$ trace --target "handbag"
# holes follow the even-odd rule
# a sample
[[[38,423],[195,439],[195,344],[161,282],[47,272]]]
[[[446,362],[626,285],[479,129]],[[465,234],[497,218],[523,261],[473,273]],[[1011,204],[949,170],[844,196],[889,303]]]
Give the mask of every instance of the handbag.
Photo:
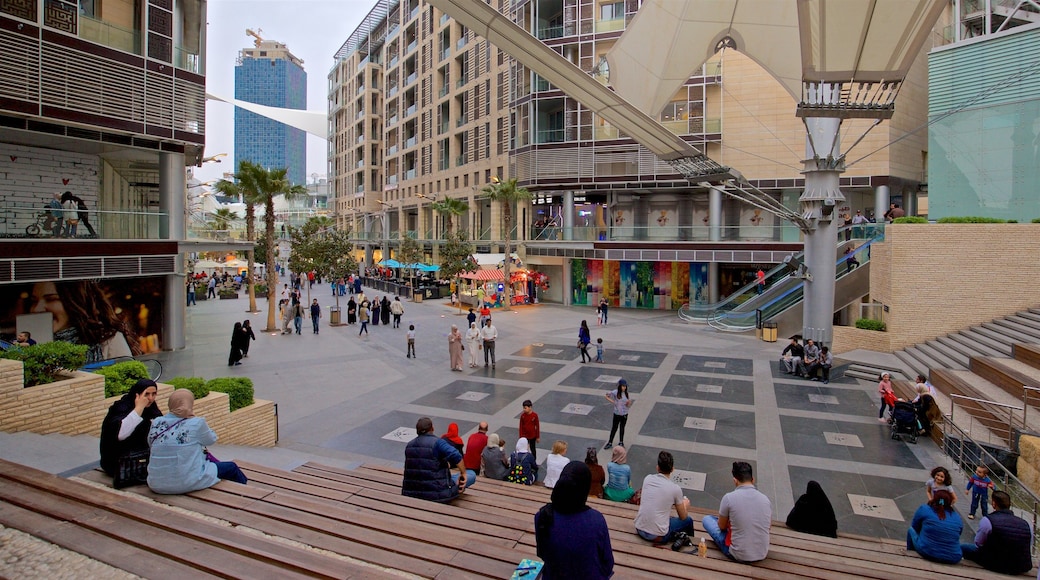
[[[113,487],[116,489],[121,489],[132,486],[147,484],[148,466],[150,455],[150,450],[138,450],[119,457],[117,471],[113,481]]]
[[[204,447],[204,454],[207,461],[213,463],[219,463],[220,461],[210,452],[206,449]]]

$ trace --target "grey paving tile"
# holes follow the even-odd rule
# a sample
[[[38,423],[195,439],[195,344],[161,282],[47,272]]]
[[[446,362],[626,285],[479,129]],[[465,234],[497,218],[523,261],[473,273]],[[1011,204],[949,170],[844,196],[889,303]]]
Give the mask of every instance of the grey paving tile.
[[[576,346],[576,339],[575,342],[569,345],[542,343],[535,343],[529,344],[519,350],[515,351],[512,356],[533,358],[548,359],[564,361],[572,361],[580,358],[580,353]],[[590,354],[595,354],[594,345],[590,349]]]
[[[551,391],[533,401],[534,405],[533,409],[537,413],[542,424],[548,423],[605,430],[604,436],[608,435],[612,422],[613,413],[611,404],[601,395],[575,393],[559,391]],[[520,412],[515,417],[518,423]]]
[[[527,393],[529,389],[522,387],[505,385],[484,381],[480,382],[460,380],[451,383],[412,402],[415,405],[464,411],[488,415],[492,415],[500,411],[508,404]]]
[[[634,395],[640,393],[655,373],[650,372],[618,369],[590,363],[582,366],[558,383],[561,385],[585,388],[604,392],[616,389],[618,379],[623,378],[628,382],[629,392]]]
[[[612,348],[608,347],[605,351],[604,356],[604,364],[615,365],[621,365],[631,367],[656,369],[660,367],[667,355],[663,353]],[[590,346],[590,352],[595,353],[595,344]]]
[[[735,379],[722,376],[715,376],[709,377],[673,374],[669,376],[666,384],[662,392],[663,396],[675,397],[693,400],[732,403],[750,405],[754,404],[754,389],[752,381]]]
[[[361,454],[397,462],[404,462],[404,451],[407,441],[390,440],[383,437],[400,428],[410,438],[415,438],[415,422],[422,416],[429,416],[433,421],[435,432],[439,435],[446,431],[449,423],[454,422],[458,423],[460,433],[465,433],[475,428],[476,422],[451,419],[433,414],[424,414],[395,411],[376,418],[347,432],[332,438],[322,443],[321,447]]]
[[[710,373],[724,375],[736,375],[751,376],[753,360],[749,359],[720,357],[716,356],[683,355],[675,370],[684,371]]]
[[[464,372],[470,377],[477,380],[482,379],[497,379],[521,381],[533,383],[540,383],[564,366],[560,364],[548,363],[518,359],[506,359],[498,358],[495,368],[487,367],[479,367],[475,369],[466,368]]]
[[[876,416],[877,409],[872,397],[865,392],[853,390],[846,388],[831,388],[820,383],[806,380],[798,384],[775,383],[774,387],[778,408],[797,409],[848,415]]]
[[[859,462],[884,466],[915,468],[923,469],[921,463],[908,448],[909,443],[891,440],[889,427],[881,423],[867,424],[842,422],[826,419],[815,419],[800,417],[780,416],[786,453],[791,454]],[[834,433],[855,435],[862,442],[862,447],[830,444],[826,442],[825,433]]]
[[[701,508],[717,511],[723,495],[733,490],[732,468],[733,458],[663,449],[672,453],[674,460],[674,469],[695,473],[705,474],[703,491],[684,489],[684,495],[690,499],[691,505]],[[628,450],[628,462],[632,467],[634,488],[640,488],[646,475],[656,473],[657,456],[662,449],[637,445]],[[757,471],[756,462],[751,462],[753,470]]]
[[[654,406],[639,432],[640,435],[677,440],[750,449],[755,447],[755,415],[751,412],[687,405],[678,405],[666,403],[659,403]]]

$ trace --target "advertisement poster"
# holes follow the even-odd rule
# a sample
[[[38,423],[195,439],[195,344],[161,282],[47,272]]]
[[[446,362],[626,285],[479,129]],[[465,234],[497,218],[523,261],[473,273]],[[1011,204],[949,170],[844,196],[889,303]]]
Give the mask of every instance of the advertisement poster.
[[[88,363],[120,356],[129,356],[162,351],[162,312],[165,283],[163,277],[148,277],[139,279],[89,280],[26,283],[0,286],[0,304],[4,305],[0,326],[0,335],[6,340],[12,339],[19,330],[19,319],[26,323],[40,319],[39,314],[47,313],[51,314],[51,325],[34,334],[32,338],[40,342],[60,340],[89,346]]]
[[[588,305],[588,285],[587,260],[571,260],[571,297],[573,305]]]
[[[690,301],[690,296],[691,264],[684,262],[672,262],[670,279],[673,283],[671,297],[672,307],[677,308]]]
[[[689,302],[693,304],[709,304],[709,269],[707,263],[691,263],[689,266]]]

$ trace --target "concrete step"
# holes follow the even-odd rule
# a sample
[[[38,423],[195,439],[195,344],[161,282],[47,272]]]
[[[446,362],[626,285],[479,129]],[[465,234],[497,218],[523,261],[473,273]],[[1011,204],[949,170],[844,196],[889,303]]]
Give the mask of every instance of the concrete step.
[[[978,334],[986,337],[993,341],[1003,344],[1010,350],[1013,345],[1017,342],[1022,342],[1024,341],[1013,338],[1007,333],[1005,328],[986,323],[982,325],[973,327],[969,330]]]
[[[970,347],[952,338],[953,334],[936,338],[936,342],[940,343],[946,348],[964,357],[963,364],[967,365],[971,356],[975,356],[980,354],[991,355],[998,355],[997,351],[987,352],[982,352],[982,347],[976,344]]]
[[[1038,322],[1040,322],[1040,313],[1035,313],[1031,311],[1021,311],[1017,313],[1016,312],[1016,316],[1024,318]]]
[[[1008,316],[1002,319],[1022,327],[1028,328],[1036,332],[1040,332],[1040,322],[1031,318],[1017,315]]]
[[[1040,370],[1036,369],[1024,362],[1008,358],[986,357],[974,357],[972,361],[971,370],[979,378],[1002,389],[1017,405],[1021,406],[1026,386],[1033,387],[1040,387]]]
[[[876,383],[880,380],[881,373],[888,372],[891,374],[893,380],[911,380],[906,371],[902,369],[880,366],[858,362],[853,362],[847,366],[843,375]]]
[[[937,340],[944,341],[957,344],[964,349],[962,352],[970,357],[975,355],[1000,356],[1007,356],[1005,352],[980,339],[977,335],[973,338],[968,336],[962,332],[948,335]]]
[[[1006,328],[1022,337],[1029,338],[1021,341],[1025,342],[1040,343],[1040,331],[1029,326],[1023,325],[1008,319],[998,319],[991,322],[996,326]]]
[[[1015,329],[1005,324],[999,324],[995,322],[983,323],[981,327],[994,333],[998,333],[1010,340],[1012,344],[1017,342],[1032,343],[1038,342],[1037,338],[1032,335]]]
[[[1040,308],[1032,308],[1028,309],[1028,312],[1035,314],[1040,315]]]
[[[931,355],[933,359],[944,363],[945,368],[957,369],[962,368],[967,370],[969,362],[969,357],[965,356],[937,341],[933,340],[917,345],[917,346]]]
[[[1000,356],[1011,356],[1012,352],[1012,343],[1006,343],[981,332],[972,329],[959,332],[949,336],[956,340],[964,342],[970,346],[972,344],[979,344],[997,352]]]
[[[918,374],[928,377],[930,373],[930,368],[937,368],[941,366],[936,363],[926,355],[915,347],[911,346],[895,353],[898,358],[908,365],[911,370]]]

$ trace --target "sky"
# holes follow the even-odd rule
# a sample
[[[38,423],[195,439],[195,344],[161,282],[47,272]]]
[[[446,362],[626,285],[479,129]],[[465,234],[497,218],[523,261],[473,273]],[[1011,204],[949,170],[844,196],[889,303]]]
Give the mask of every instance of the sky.
[[[327,112],[327,76],[334,63],[334,54],[375,4],[377,0],[208,0],[207,56],[206,73],[208,92],[230,98],[234,97],[235,61],[241,49],[253,46],[253,38],[245,34],[246,28],[258,31],[265,40],[275,40],[285,44],[294,55],[303,60],[308,82],[307,90],[308,110]],[[193,172],[203,182],[221,178],[224,172],[233,172],[234,138],[234,107],[227,103],[207,101],[205,157],[226,153],[221,163],[207,163]],[[312,174],[316,173],[325,178],[327,171],[327,145],[325,140],[308,135],[307,146],[307,181],[312,182]]]

